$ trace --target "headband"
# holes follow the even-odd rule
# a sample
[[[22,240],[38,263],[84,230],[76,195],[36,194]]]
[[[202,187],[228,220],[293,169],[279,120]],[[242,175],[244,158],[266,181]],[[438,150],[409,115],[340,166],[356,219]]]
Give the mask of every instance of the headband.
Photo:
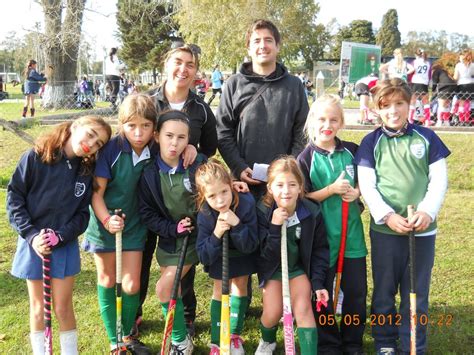
[[[177,110],[170,110],[163,113],[158,116],[157,125],[158,130],[163,124],[165,122],[169,120],[177,120],[182,121],[188,125],[189,126],[190,125],[190,121],[189,117],[185,112]]]

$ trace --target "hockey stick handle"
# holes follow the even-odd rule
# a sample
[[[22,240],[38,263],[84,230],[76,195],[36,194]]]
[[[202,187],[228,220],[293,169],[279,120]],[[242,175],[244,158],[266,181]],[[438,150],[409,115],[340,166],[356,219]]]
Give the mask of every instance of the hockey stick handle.
[[[411,293],[415,293],[416,285],[416,277],[415,272],[416,268],[415,253],[415,233],[414,228],[409,234],[409,261],[410,283],[410,291]],[[408,205],[407,208],[407,214],[408,220],[412,220],[414,213],[414,206],[412,205]]]
[[[177,300],[178,296],[179,289],[182,271],[184,267],[185,260],[189,241],[189,233],[184,236],[182,248],[178,261],[178,263],[172,290],[171,299],[176,300]]]
[[[51,310],[52,300],[51,277],[51,262],[52,254],[43,256],[42,268],[43,274],[43,293],[44,321],[45,331],[44,329],[45,339],[44,346],[45,354],[48,355],[52,354],[52,330],[51,319],[52,315]]]
[[[348,219],[349,213],[349,202],[345,201],[342,201],[341,210],[342,210],[341,229],[341,241],[338,256],[337,272],[342,273],[344,260],[346,242],[347,238]]]
[[[222,284],[221,307],[220,345],[220,355],[230,355],[230,315],[229,292],[229,233],[225,232],[223,236],[222,243],[222,278],[221,282]]]
[[[410,351],[410,355],[416,355],[416,343],[417,323],[416,290],[416,267],[415,232],[413,228],[409,234],[409,263],[410,285]],[[411,220],[414,214],[414,205],[407,205],[407,216],[409,221]]]
[[[115,235],[115,243],[116,265],[116,328],[117,346],[117,350],[119,347],[119,345],[122,341],[122,304],[122,231],[118,231]],[[114,211],[114,215],[121,216],[121,209],[117,209]]]
[[[228,232],[225,232],[223,236],[222,257],[222,294],[224,295],[228,295],[229,293],[229,237]]]
[[[291,299],[289,283],[288,261],[287,238],[287,221],[284,221],[281,232],[281,259],[282,281],[283,310],[283,319],[285,354],[290,355],[295,354],[295,348],[293,326],[293,320],[291,306]]]
[[[168,311],[166,319],[160,354],[163,355],[167,355],[170,353],[171,343],[171,336],[174,323],[174,317],[176,302],[178,295],[181,278],[182,271],[184,266],[188,246],[189,242],[189,237],[190,233],[187,233],[184,238],[182,247],[178,261],[178,263],[172,288],[171,297],[168,308]]]

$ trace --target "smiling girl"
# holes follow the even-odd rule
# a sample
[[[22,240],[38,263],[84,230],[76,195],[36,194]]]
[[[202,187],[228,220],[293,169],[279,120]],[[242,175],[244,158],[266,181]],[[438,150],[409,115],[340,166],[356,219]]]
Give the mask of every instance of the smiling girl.
[[[353,161],[358,165],[358,174],[362,195],[369,208],[371,216],[370,229],[372,270],[374,288],[371,306],[371,314],[378,319],[384,319],[401,317],[401,322],[385,322],[373,325],[372,332],[377,354],[395,355],[397,351],[397,341],[400,340],[400,351],[404,354],[410,352],[409,287],[408,256],[408,235],[410,231],[415,230],[416,242],[416,300],[417,318],[428,313],[428,300],[432,269],[434,261],[435,243],[437,228],[436,217],[443,201],[447,188],[447,178],[446,157],[451,153],[438,136],[430,129],[408,123],[409,107],[411,92],[406,83],[399,79],[381,81],[376,85],[374,102],[383,122],[382,126],[364,137]],[[417,323],[417,331],[416,352],[422,354],[426,352],[427,330],[426,324]],[[411,220],[407,219],[407,205],[416,205],[416,210]],[[398,311],[395,302],[395,296],[400,291],[400,305]]]
[[[326,227],[330,253],[329,271],[324,286],[329,292],[329,305],[318,314],[320,320],[318,348],[321,352],[336,352],[353,353],[362,352],[362,339],[365,327],[367,286],[366,265],[367,250],[364,239],[364,233],[357,200],[360,195],[355,167],[353,160],[357,148],[356,144],[340,140],[337,135],[344,125],[343,109],[338,97],[333,95],[324,95],[316,100],[309,113],[306,128],[310,143],[297,158],[306,181],[306,197],[321,203],[321,208]],[[347,235],[344,257],[344,272],[341,280],[344,297],[342,307],[342,319],[357,319],[353,322],[341,322],[340,330],[336,322],[323,322],[334,313],[333,296],[333,284],[341,241],[342,219],[342,201],[349,202],[349,211]]]
[[[44,354],[43,294],[42,273],[42,256],[52,254],[51,270],[54,312],[59,323],[60,335],[61,353],[77,354],[77,332],[72,297],[74,277],[80,270],[80,257],[77,237],[86,229],[89,218],[89,205],[92,194],[92,175],[97,151],[111,138],[111,128],[102,118],[94,116],[85,116],[74,121],[61,124],[45,135],[39,138],[34,148],[23,155],[7,188],[7,211],[11,225],[19,234],[17,248],[12,267],[12,275],[27,280],[28,291],[30,302],[30,335],[33,354]]]
[[[324,286],[328,268],[329,254],[325,228],[319,206],[304,198],[304,178],[294,158],[288,156],[273,161],[268,170],[268,190],[262,201],[257,205],[257,213],[261,251],[258,268],[258,273],[260,285],[263,289],[263,311],[260,328],[262,337],[255,355],[272,354],[276,348],[276,333],[283,309],[282,292],[281,247],[281,235],[282,225],[287,221],[288,267],[292,309],[297,325],[301,354],[317,354],[317,333],[315,320],[312,309],[312,298],[324,302],[328,302],[328,293]]]

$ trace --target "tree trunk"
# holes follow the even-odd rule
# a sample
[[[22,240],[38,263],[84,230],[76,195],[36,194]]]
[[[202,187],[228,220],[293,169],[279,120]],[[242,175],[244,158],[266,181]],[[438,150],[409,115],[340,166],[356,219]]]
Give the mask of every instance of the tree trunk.
[[[76,73],[79,48],[80,43],[82,19],[86,0],[70,0],[64,1],[66,12],[63,23],[62,20],[63,0],[41,0],[45,18],[45,25],[44,48],[47,60],[46,67],[47,83],[43,99],[43,106],[46,108],[70,108],[75,104],[74,91],[77,82]]]

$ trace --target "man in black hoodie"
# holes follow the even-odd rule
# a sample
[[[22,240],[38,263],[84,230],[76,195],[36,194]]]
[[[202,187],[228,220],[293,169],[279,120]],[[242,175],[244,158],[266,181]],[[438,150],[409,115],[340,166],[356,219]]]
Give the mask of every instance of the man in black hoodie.
[[[302,151],[306,144],[304,133],[304,127],[309,108],[303,85],[297,77],[290,75],[285,67],[276,61],[280,46],[280,33],[272,22],[265,20],[256,20],[250,27],[246,36],[246,45],[251,62],[243,63],[238,73],[230,77],[226,83],[216,115],[217,121],[218,145],[220,153],[236,178],[247,183],[257,200],[266,191],[266,184],[252,178],[254,162],[268,164],[282,154],[290,154],[296,157]]]

